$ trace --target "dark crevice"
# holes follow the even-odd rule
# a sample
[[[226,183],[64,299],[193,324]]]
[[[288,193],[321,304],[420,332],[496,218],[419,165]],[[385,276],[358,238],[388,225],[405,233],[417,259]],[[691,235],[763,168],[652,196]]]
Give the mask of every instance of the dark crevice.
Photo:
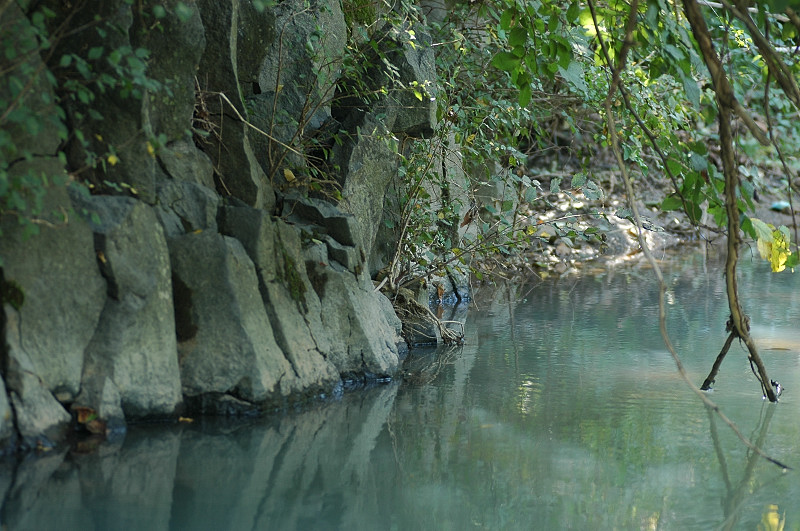
[[[178,342],[183,342],[191,339],[196,336],[198,329],[193,319],[192,312],[192,290],[177,276],[173,274],[172,279],[174,306],[175,328]]]

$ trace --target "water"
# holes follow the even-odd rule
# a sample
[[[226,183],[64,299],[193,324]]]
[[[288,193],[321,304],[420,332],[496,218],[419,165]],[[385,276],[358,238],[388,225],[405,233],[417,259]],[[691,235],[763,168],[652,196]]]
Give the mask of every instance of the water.
[[[90,449],[78,448],[8,465],[0,478],[2,524],[9,529],[214,529],[453,529],[752,529],[784,519],[786,529],[800,529],[800,424],[796,413],[800,400],[800,297],[795,295],[796,277],[790,274],[770,275],[766,264],[744,267],[739,285],[767,371],[787,388],[778,405],[764,402],[743,348],[734,343],[710,395],[739,428],[771,455],[796,469],[787,473],[748,451],[725,424],[708,412],[680,378],[658,332],[655,282],[651,271],[643,269],[480,290],[467,322],[467,343],[463,348],[413,353],[406,380],[347,395],[342,400],[278,419],[229,422],[197,420],[190,424],[132,427],[125,439]],[[669,289],[668,330],[694,383],[701,383],[725,340],[726,300],[719,265],[705,265],[701,257],[687,257],[666,271]]]

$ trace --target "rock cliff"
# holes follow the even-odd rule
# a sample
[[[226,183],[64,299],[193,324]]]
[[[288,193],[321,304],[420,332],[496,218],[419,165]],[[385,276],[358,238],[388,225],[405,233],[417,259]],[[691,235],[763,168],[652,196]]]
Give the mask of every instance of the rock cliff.
[[[92,101],[63,97],[42,81],[42,93],[28,92],[31,107],[45,93],[46,108],[71,134],[80,129],[84,137],[58,135],[57,127],[36,133],[9,130],[35,154],[11,169],[64,175],[73,184],[48,188],[38,236],[25,238],[14,216],[0,217],[0,286],[3,290],[0,398],[0,448],[48,446],[62,439],[81,413],[88,411],[108,430],[122,429],[131,420],[198,414],[248,415],[271,411],[313,398],[336,394],[348,383],[394,376],[405,353],[401,324],[387,298],[375,289],[370,276],[386,264],[387,233],[379,230],[386,208],[385,193],[396,178],[402,139],[430,134],[435,126],[435,73],[431,43],[418,29],[413,43],[388,27],[380,55],[391,63],[391,78],[376,64],[361,64],[364,85],[387,88],[368,98],[347,91],[348,83],[341,78],[349,29],[340,3],[329,0],[287,1],[263,10],[252,0],[167,0],[153,19],[135,2],[112,0],[95,9],[48,0],[52,26],[107,28],[69,34],[56,43],[59,54],[30,54],[36,76],[68,75],[62,56],[100,48],[88,65],[99,75],[109,71],[112,50],[148,50],[146,72],[153,85],[142,85],[140,98],[120,98],[119,90],[97,91]],[[0,13],[3,28],[31,28],[33,6],[20,1]],[[114,145],[113,158],[86,166],[85,159]],[[412,85],[428,87],[423,99],[404,89]],[[13,86],[2,83],[0,99],[15,97]],[[324,165],[314,162],[325,152]]]

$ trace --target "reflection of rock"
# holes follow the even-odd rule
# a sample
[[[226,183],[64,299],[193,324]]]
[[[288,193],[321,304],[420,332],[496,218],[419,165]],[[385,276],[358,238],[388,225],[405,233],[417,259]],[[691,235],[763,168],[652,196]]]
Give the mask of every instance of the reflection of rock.
[[[85,514],[91,514],[95,529],[169,529],[177,460],[181,439],[181,433],[162,428],[155,432],[147,429],[135,430],[127,434],[123,443],[118,447],[105,447],[93,454],[73,457],[80,481],[81,503]]]
[[[74,529],[93,529],[91,515],[84,510],[81,498],[81,484],[79,474],[75,468],[63,465],[65,454],[61,452],[50,453],[33,460],[27,460],[17,465],[14,471],[7,476],[0,474],[0,476],[13,478],[12,484],[3,504],[3,525],[9,529],[52,529],[55,522],[59,522],[59,527]]]
[[[188,429],[184,434],[177,470],[171,526],[180,529],[301,529],[307,521],[339,522],[343,528],[364,528],[363,522],[380,522],[381,502],[374,487],[379,480],[378,473],[370,464],[377,437],[383,431],[398,388],[395,384],[367,390],[364,396],[347,395],[341,402],[295,416],[288,416],[270,423],[262,423],[242,429],[205,429],[203,434]],[[345,482],[353,488],[375,493],[368,501],[342,498],[337,487]]]

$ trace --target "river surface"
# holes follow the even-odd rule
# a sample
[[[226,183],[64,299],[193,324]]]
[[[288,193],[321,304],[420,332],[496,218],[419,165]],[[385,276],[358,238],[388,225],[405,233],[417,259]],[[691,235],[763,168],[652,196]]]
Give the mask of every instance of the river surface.
[[[742,347],[734,343],[709,397],[765,452],[795,469],[785,472],[747,449],[721,420],[707,410],[680,377],[658,331],[656,284],[651,270],[639,267],[555,280],[532,280],[512,287],[480,288],[466,321],[467,344],[460,348],[411,352],[405,380],[347,394],[339,400],[278,418],[229,422],[196,419],[193,423],[133,427],[121,441],[61,451],[7,465],[0,477],[3,529],[157,530],[342,529],[349,530],[684,529],[800,529],[800,279],[791,273],[771,274],[767,264],[744,264],[739,279],[741,295],[769,374],[786,388],[778,405],[765,402]],[[669,333],[691,378],[699,386],[726,338],[727,303],[719,263],[707,264],[701,256],[688,255],[666,266]]]

